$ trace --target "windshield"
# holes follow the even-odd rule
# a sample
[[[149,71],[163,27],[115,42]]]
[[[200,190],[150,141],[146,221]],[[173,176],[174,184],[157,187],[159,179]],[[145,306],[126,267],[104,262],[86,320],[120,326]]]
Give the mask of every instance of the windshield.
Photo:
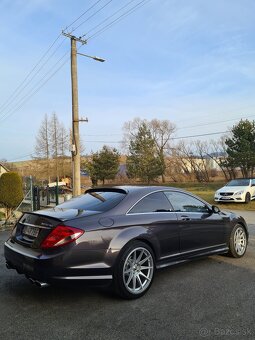
[[[225,185],[227,186],[249,186],[250,182],[250,180],[248,179],[234,179],[236,180],[232,180]]]
[[[114,207],[124,198],[126,194],[121,192],[107,191],[95,191],[89,192],[81,196],[72,199],[57,206],[58,208],[65,209],[73,209],[86,210],[102,212],[108,211]]]

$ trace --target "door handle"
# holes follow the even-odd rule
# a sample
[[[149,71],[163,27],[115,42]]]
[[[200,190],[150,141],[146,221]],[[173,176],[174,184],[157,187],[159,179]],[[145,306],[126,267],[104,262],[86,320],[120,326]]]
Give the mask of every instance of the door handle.
[[[189,218],[191,217],[186,216],[181,216],[181,220],[186,221],[192,220]]]

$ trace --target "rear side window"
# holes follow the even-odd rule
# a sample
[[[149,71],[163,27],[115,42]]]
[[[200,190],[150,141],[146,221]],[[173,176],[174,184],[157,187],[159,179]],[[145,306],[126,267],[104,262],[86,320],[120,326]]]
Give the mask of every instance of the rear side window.
[[[82,196],[77,197],[72,199],[57,206],[58,208],[69,209],[74,209],[87,210],[92,211],[105,212],[111,209],[121,202],[126,195],[124,192],[104,191],[95,191],[86,193]]]
[[[160,192],[156,192],[148,195],[139,201],[129,212],[129,214],[136,213],[145,213],[160,212],[164,212],[171,211],[171,207],[169,202],[164,193]]]

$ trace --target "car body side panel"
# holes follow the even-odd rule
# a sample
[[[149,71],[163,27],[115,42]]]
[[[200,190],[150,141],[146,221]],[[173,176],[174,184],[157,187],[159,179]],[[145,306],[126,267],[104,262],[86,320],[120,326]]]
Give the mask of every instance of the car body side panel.
[[[180,244],[181,252],[184,252],[196,249],[216,246],[227,243],[226,235],[226,226],[229,222],[229,218],[225,218],[219,214],[213,213],[204,213],[186,212],[184,213],[177,213],[180,222]]]
[[[110,245],[111,249],[120,249],[132,239],[143,239],[149,243],[150,243],[155,253],[156,259],[173,253],[179,252],[179,230],[177,222],[177,215],[173,212],[159,212],[157,213],[131,214],[127,214],[126,216],[119,216],[116,220],[117,227],[120,226],[125,229],[117,235],[117,237],[113,238]]]

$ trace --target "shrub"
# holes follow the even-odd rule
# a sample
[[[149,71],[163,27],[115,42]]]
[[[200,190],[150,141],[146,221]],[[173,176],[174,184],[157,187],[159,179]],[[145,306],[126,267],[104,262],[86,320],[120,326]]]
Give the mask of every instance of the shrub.
[[[5,209],[5,216],[7,220],[9,218],[11,214],[13,209],[14,209],[19,205],[23,198],[22,181],[20,177],[17,173],[13,172],[8,172],[3,174],[0,178],[0,203]]]

